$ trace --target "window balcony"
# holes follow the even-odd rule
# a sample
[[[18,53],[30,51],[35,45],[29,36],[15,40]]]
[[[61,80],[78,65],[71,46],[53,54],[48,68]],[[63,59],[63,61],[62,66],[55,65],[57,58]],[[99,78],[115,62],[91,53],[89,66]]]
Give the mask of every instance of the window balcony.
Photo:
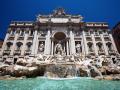
[[[21,55],[21,50],[15,50],[14,53],[14,55]]]
[[[98,54],[101,55],[105,55],[105,54],[104,50],[98,50]]]
[[[95,37],[100,37],[100,35],[98,34],[94,34]]]
[[[8,40],[14,40],[15,36],[10,36],[9,35]]]
[[[95,37],[95,41],[102,41],[100,37]]]
[[[95,55],[95,53],[93,52],[89,52],[89,55]]]
[[[3,55],[10,55],[11,50],[4,50],[3,53]]]
[[[24,36],[20,36],[19,35],[18,40],[24,40]]]
[[[33,34],[32,36],[28,36],[28,39],[26,40],[33,40],[34,36],[33,38]]]
[[[104,37],[108,37],[110,35],[108,34],[103,34]]]
[[[25,55],[30,55],[31,54],[31,50],[25,50]]]
[[[88,41],[92,41],[92,38],[90,37],[86,37],[87,42]]]
[[[112,40],[108,37],[104,37],[105,41],[110,41]]]
[[[111,55],[116,55],[116,52],[113,50],[108,50],[108,53]]]
[[[90,36],[90,34],[85,34],[85,36]]]

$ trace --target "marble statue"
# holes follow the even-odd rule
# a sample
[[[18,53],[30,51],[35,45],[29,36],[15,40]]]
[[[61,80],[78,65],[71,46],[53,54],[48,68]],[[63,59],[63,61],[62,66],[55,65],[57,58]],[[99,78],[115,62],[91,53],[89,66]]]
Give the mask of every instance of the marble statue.
[[[63,53],[63,51],[62,46],[60,41],[56,44],[55,49],[55,54],[57,54],[62,55]]]
[[[82,51],[81,48],[81,44],[78,42],[76,45],[76,53],[80,53]]]
[[[44,51],[44,47],[45,47],[43,43],[43,41],[39,46],[39,52],[43,52]]]

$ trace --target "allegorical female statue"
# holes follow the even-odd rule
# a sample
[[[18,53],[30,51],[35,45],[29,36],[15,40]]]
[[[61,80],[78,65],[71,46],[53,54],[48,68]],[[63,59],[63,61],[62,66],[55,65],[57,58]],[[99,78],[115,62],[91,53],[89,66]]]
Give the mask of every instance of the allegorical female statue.
[[[44,50],[44,45],[42,41],[41,44],[39,46],[39,52],[43,52]]]
[[[76,53],[80,53],[82,51],[81,44],[79,42],[77,43],[75,49],[76,47]]]

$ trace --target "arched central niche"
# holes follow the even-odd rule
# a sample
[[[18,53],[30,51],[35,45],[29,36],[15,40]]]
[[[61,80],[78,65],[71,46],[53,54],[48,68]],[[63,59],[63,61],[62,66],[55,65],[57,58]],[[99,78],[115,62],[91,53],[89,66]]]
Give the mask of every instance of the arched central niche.
[[[54,50],[53,48],[54,54],[60,54],[61,55],[66,54],[67,49],[66,46],[66,36],[64,32],[56,32],[54,36]]]
[[[66,36],[63,32],[57,32],[54,36],[55,39],[59,40],[63,40],[67,37]]]

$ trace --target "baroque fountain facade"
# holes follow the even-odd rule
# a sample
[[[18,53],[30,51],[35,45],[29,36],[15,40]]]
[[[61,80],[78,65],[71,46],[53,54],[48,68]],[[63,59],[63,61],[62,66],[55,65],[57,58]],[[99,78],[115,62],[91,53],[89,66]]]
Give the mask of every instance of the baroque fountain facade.
[[[69,15],[65,13],[64,9],[60,8],[56,10],[55,10],[53,14],[47,15],[38,15],[36,21],[12,21],[9,27],[0,53],[0,75],[2,76],[6,75],[17,76],[25,76],[29,77],[34,76],[60,77],[62,78],[80,76],[84,77],[85,76],[94,77],[98,76],[102,77],[102,75],[107,75],[120,74],[120,57],[115,44],[109,28],[108,23],[104,22],[86,22],[82,21],[83,17],[80,15]]]

